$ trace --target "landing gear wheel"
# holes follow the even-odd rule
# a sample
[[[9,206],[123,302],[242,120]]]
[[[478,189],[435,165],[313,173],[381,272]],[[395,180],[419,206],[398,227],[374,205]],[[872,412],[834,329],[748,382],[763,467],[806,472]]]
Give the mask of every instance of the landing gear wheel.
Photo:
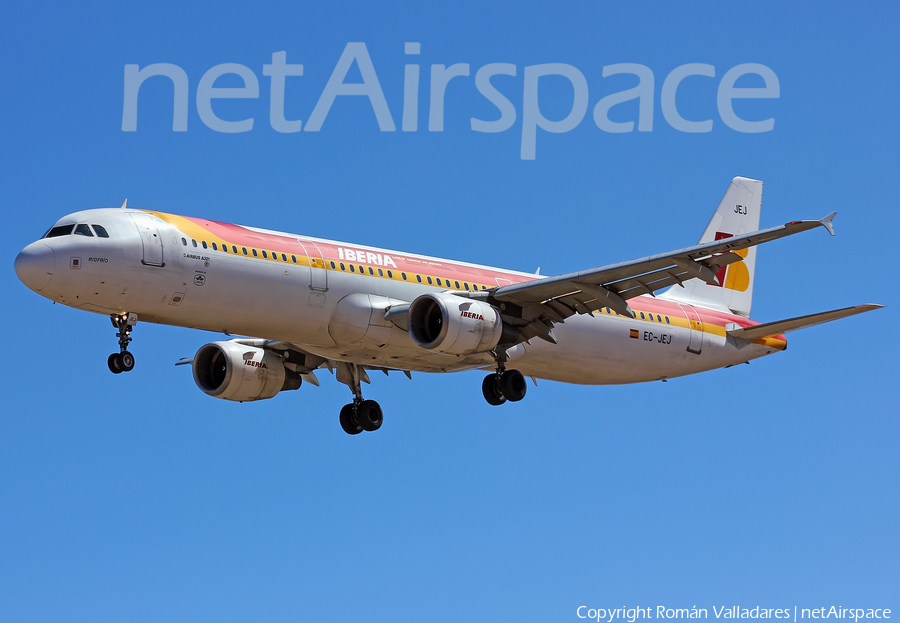
[[[360,433],[363,429],[358,420],[357,415],[357,410],[355,405],[351,403],[344,406],[340,412],[340,423],[343,430],[350,435],[355,435]]]
[[[506,402],[507,399],[501,389],[501,376],[495,373],[493,373],[486,376],[483,381],[482,386],[483,394],[486,401],[493,406],[499,406]]]
[[[133,313],[112,314],[110,318],[113,325],[117,330],[116,336],[118,337],[120,352],[111,354],[108,359],[108,366],[111,372],[118,374],[122,372],[129,372],[134,368],[135,362],[134,356],[127,350],[129,343],[133,340],[130,336],[133,328],[137,321],[137,314]]]
[[[508,400],[514,402],[522,400],[525,396],[527,389],[527,384],[523,375],[517,370],[506,370],[500,377],[500,388],[503,395]]]
[[[370,432],[378,430],[381,426],[383,422],[383,415],[381,407],[376,401],[370,400],[364,400],[356,408],[357,420],[362,429]]]

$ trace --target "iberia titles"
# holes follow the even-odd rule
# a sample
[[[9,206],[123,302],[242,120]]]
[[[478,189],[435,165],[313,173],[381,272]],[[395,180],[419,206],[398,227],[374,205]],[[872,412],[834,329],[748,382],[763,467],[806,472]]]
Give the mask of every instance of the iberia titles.
[[[361,249],[354,249],[338,247],[338,254],[340,259],[343,260],[390,267],[397,268],[396,264],[390,255],[370,252],[365,251]]]

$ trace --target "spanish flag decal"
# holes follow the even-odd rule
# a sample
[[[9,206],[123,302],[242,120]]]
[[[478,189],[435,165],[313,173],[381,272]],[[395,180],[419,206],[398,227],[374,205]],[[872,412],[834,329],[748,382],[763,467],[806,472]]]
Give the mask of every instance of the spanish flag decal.
[[[630,329],[630,338],[637,339],[639,338],[639,331],[636,329]]]

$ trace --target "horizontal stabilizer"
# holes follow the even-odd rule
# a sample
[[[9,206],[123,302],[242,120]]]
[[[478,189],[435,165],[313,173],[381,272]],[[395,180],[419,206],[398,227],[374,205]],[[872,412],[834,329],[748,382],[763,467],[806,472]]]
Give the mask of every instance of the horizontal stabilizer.
[[[862,313],[883,307],[877,304],[866,304],[841,309],[818,313],[795,318],[766,323],[746,328],[738,328],[727,331],[728,336],[752,341],[824,323]]]

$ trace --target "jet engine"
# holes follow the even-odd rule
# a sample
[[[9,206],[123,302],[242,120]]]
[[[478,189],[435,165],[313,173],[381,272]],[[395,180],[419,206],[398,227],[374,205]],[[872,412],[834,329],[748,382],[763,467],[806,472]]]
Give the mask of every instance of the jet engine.
[[[273,398],[279,391],[299,389],[303,379],[296,373],[285,368],[283,361],[279,356],[264,349],[228,341],[221,341],[207,344],[200,348],[192,360],[193,376],[196,384],[206,394],[221,399],[244,402]]]
[[[445,293],[429,293],[417,297],[410,305],[407,318],[409,334],[416,344],[425,349],[451,355],[463,355],[488,352],[500,343],[511,344],[518,342],[518,332],[511,326],[504,323],[501,319],[499,310],[487,303]]]

